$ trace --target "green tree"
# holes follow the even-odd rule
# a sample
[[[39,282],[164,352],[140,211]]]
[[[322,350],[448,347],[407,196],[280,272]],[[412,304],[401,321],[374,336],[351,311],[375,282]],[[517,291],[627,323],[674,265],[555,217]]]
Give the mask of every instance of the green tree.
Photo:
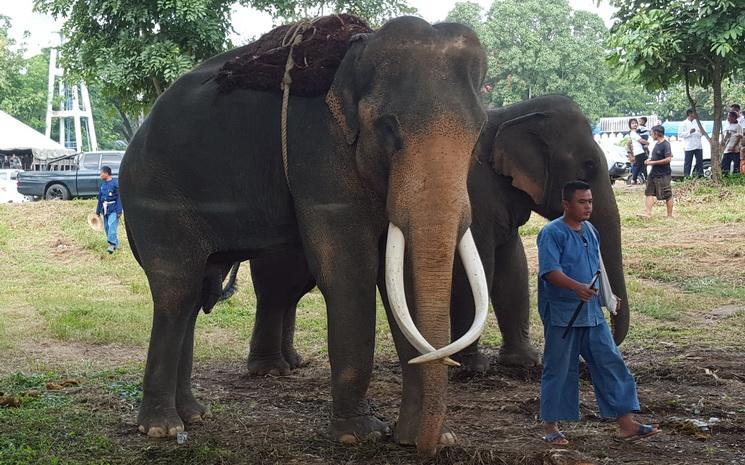
[[[228,45],[227,36],[230,31],[230,1],[220,0],[35,0],[35,9],[64,19],[63,32],[66,41],[62,47],[62,63],[69,78],[73,80],[81,79],[92,84],[99,84],[102,95],[116,104],[124,115],[139,115],[148,110],[157,97],[179,76],[190,69],[198,62],[226,49]]]
[[[9,37],[9,31],[11,24],[10,18],[0,14],[0,108],[9,113],[12,113],[11,105],[13,94],[23,67],[22,50],[14,50],[15,41]]]
[[[66,41],[62,47],[62,63],[70,80],[83,80],[96,89],[99,96],[114,108],[121,121],[112,128],[129,140],[133,135],[139,122],[162,92],[181,75],[203,60],[228,49],[232,45],[229,40],[232,0],[34,0],[36,10],[64,19],[63,32]],[[324,12],[349,11],[370,19],[375,23],[392,14],[415,11],[407,7],[405,0],[282,0],[278,1],[244,0],[240,3],[272,13],[276,19],[294,19],[302,15]]]
[[[612,30],[610,43],[612,50],[608,61],[651,91],[664,90],[681,83],[685,86],[687,99],[695,110],[699,105],[690,90],[694,87],[712,90],[711,114],[715,117],[711,136],[702,131],[710,143],[714,178],[718,180],[721,174],[719,161],[720,149],[721,119],[723,115],[723,85],[739,71],[745,70],[745,0],[614,0],[613,4],[618,8],[617,16],[618,21]]]
[[[240,0],[242,4],[270,13],[276,20],[291,21],[335,13],[347,12],[365,18],[372,27],[378,27],[391,17],[415,13],[416,9],[409,6],[406,0],[269,0]]]
[[[590,120],[596,120],[606,112],[608,104],[604,88],[609,75],[608,69],[603,61],[606,52],[603,46],[607,36],[607,29],[599,16],[583,11],[573,11],[566,0],[547,2],[539,0],[496,0],[485,14],[478,4],[471,2],[458,2],[449,15],[449,19],[469,25],[477,32],[487,52],[489,63],[487,83],[494,87],[488,98],[491,106],[500,106],[528,99],[535,96],[553,93],[564,94],[574,99]]]

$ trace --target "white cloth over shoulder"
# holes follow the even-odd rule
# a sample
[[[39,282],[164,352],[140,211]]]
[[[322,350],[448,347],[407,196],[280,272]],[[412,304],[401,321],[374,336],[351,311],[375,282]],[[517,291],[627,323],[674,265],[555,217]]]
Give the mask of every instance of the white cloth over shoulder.
[[[599,300],[601,305],[607,308],[612,315],[617,315],[617,308],[619,301],[618,297],[613,294],[612,290],[604,264],[602,254],[599,245],[599,241],[595,235],[594,226],[590,226],[589,230],[595,237],[596,241],[598,244],[598,252],[600,267],[599,290]]]

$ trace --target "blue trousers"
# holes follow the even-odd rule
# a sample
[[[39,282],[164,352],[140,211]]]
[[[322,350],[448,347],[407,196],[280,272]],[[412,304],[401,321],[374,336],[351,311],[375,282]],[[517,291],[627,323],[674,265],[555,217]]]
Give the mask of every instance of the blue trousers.
[[[579,356],[582,356],[590,370],[597,403],[602,417],[616,418],[632,412],[639,412],[639,404],[635,382],[614,342],[607,324],[604,320],[600,325],[592,327],[574,327],[570,329],[566,339],[561,338],[566,328],[547,324],[543,327],[545,340],[543,369],[541,381],[540,414],[543,421],[550,422],[573,420],[579,420]]]
[[[119,219],[117,213],[111,213],[104,215],[104,227],[107,238],[108,243],[113,246],[118,248],[119,244],[117,236],[118,223]]]

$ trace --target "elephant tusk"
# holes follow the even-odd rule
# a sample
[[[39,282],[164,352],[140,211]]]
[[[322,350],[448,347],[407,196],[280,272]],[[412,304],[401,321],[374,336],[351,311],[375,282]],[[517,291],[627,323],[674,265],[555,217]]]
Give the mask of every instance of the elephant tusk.
[[[394,318],[403,335],[412,346],[422,354],[434,353],[435,349],[423,336],[417,328],[411,317],[406,301],[404,282],[404,261],[405,241],[403,233],[400,229],[390,222],[386,244],[385,276],[388,298]],[[460,366],[460,364],[446,356],[435,358],[441,359],[445,365],[454,366]]]
[[[485,327],[488,311],[489,296],[484,269],[471,232],[469,228],[465,233],[458,246],[458,251],[468,278],[473,294],[475,306],[474,320],[469,330],[459,339],[444,347],[417,357],[409,361],[409,364],[418,364],[432,361],[447,357],[464,349],[477,340],[481,335]]]

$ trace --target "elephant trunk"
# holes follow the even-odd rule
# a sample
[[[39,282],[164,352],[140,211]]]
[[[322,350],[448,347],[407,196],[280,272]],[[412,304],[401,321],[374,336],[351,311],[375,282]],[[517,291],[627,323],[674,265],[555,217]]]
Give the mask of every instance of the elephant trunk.
[[[458,225],[451,220],[447,226],[415,227],[410,231],[411,259],[417,327],[428,342],[436,348],[447,346],[450,341],[450,298],[454,257],[458,235]],[[422,408],[416,443],[421,454],[431,454],[440,440],[446,412],[447,372],[446,366],[436,360],[421,364]]]
[[[388,211],[392,225],[389,229],[389,243],[395,235],[403,236],[409,268],[415,328],[413,332],[423,339],[412,338],[402,326],[402,331],[413,346],[425,355],[407,362],[418,363],[420,367],[421,408],[415,442],[421,455],[433,455],[440,440],[445,419],[447,384],[447,355],[457,352],[450,343],[450,298],[454,258],[461,237],[465,236],[473,242],[468,228],[470,221],[470,209],[466,181],[470,164],[470,151],[465,147],[473,147],[478,133],[474,131],[459,134],[443,133],[430,134],[412,143],[400,154],[391,171],[389,184]],[[388,294],[392,307],[401,306],[406,307],[406,300],[393,297],[389,284]],[[474,333],[480,333],[484,323],[476,320]],[[388,276],[390,254],[386,255],[386,271]],[[453,125],[435,127],[453,128]],[[390,277],[386,276],[386,282],[391,283]]]
[[[625,338],[628,331],[630,322],[629,303],[625,282],[622,252],[620,217],[612,188],[608,183],[606,178],[604,185],[593,187],[593,202],[594,206],[591,221],[598,230],[601,250],[609,281],[614,294],[622,300],[617,308],[617,315],[611,317],[613,329],[613,334],[616,344],[620,344]]]

